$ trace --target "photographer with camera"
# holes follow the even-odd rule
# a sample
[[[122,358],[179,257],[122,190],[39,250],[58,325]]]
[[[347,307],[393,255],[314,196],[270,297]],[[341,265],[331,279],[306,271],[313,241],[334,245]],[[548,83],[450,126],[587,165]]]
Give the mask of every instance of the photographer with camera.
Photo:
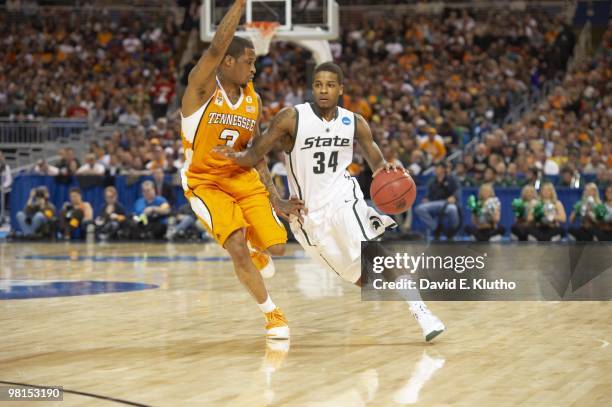
[[[115,187],[109,186],[104,190],[105,202],[100,209],[99,214],[95,219],[96,233],[102,241],[119,238],[121,237],[123,227],[126,223],[126,211],[120,202],[118,202],[118,193]]]
[[[12,182],[12,176],[10,166],[6,164],[4,156],[0,150],[0,226],[4,224],[5,218],[5,214],[7,210],[9,199],[8,199],[11,188]]]
[[[29,198],[24,209],[18,212],[16,216],[19,227],[17,234],[18,237],[30,238],[39,237],[37,238],[52,237],[55,226],[57,220],[56,215],[56,209],[53,204],[49,201],[49,193],[45,185],[31,189]]]
[[[74,187],[70,189],[69,195],[70,197],[70,201],[65,203],[62,209],[60,220],[60,226],[63,237],[66,241],[72,238],[84,238],[87,226],[93,222],[93,211],[91,206],[89,203],[82,200],[82,194],[79,188]]]

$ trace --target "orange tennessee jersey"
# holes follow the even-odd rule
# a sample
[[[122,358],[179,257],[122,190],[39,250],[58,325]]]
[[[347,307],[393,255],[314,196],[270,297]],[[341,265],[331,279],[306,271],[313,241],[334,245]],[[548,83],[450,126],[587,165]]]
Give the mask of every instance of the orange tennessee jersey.
[[[217,86],[210,100],[188,118],[182,117],[181,126],[181,133],[185,154],[185,163],[181,172],[184,188],[187,189],[187,182],[200,179],[210,179],[210,176],[224,176],[247,171],[227,159],[211,154],[212,148],[216,146],[228,146],[237,151],[245,150],[255,131],[259,110],[257,95],[251,82],[241,91],[241,95],[236,104],[232,104],[218,80]]]

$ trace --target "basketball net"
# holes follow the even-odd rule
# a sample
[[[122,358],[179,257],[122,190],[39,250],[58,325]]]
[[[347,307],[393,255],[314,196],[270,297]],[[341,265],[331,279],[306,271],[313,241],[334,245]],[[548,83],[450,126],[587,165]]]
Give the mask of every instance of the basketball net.
[[[254,45],[256,54],[260,56],[268,54],[272,39],[275,35],[277,30],[280,25],[278,22],[257,21],[246,24],[246,32]]]

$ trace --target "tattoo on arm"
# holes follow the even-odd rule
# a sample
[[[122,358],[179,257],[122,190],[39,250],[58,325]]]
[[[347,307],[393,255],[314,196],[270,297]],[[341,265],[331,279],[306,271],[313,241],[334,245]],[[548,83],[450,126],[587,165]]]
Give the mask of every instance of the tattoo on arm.
[[[197,64],[189,75],[189,80],[203,81],[209,78],[215,71],[225,54],[231,42],[236,31],[245,8],[246,0],[236,0],[225,16],[222,19],[208,49],[203,54]]]
[[[270,201],[273,202],[281,198],[280,197],[273,181],[266,162],[262,160],[257,164],[256,169],[260,176],[262,183],[264,184],[270,195]]]
[[[243,0],[236,0],[228,12],[219,23],[218,28],[213,38],[209,49],[213,54],[217,53],[224,54],[226,51],[234,35],[245,7],[246,2]]]
[[[263,135],[256,137],[249,151],[251,162],[256,163],[263,159],[264,156],[278,146],[279,142],[283,144],[282,146],[286,151],[286,140],[287,136],[293,137],[292,133],[295,121],[295,110],[292,108],[285,108],[278,113],[273,119],[268,129]]]

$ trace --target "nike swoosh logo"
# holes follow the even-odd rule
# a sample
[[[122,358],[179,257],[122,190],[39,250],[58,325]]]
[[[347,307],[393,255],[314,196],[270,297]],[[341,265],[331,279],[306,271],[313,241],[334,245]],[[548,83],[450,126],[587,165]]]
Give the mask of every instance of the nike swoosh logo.
[[[353,200],[345,200],[345,203],[349,203],[354,201]]]

